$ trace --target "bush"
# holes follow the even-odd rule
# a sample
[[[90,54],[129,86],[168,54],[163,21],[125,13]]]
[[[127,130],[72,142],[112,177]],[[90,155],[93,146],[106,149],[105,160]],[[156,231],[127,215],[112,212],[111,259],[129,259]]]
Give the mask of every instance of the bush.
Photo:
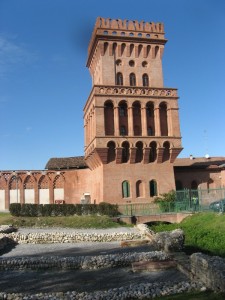
[[[158,197],[156,197],[154,201],[158,204],[161,211],[162,212],[173,212],[175,209],[176,193],[173,189],[172,191],[163,194]]]
[[[11,205],[10,203],[9,210],[11,215],[14,216],[20,216],[21,210],[21,204],[19,203],[12,203]]]
[[[117,205],[113,205],[108,203],[103,202],[98,205],[94,204],[37,204],[18,204],[16,203],[10,204],[10,211],[11,215],[16,216],[26,216],[30,217],[45,216],[64,216],[79,215],[77,216],[86,215],[92,215],[96,214],[112,216],[118,216],[119,214]]]

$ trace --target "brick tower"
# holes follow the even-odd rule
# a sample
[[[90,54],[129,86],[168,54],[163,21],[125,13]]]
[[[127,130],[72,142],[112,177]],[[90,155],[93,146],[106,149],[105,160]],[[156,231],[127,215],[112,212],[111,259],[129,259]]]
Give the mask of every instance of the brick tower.
[[[163,81],[162,58],[165,45],[167,41],[164,36],[163,23],[155,23],[98,18],[89,44],[87,65],[91,74],[93,87],[84,108],[85,154],[86,163],[92,171],[90,186],[92,191],[91,200],[97,202],[126,203],[149,202],[153,200],[154,196],[167,192],[175,188],[173,162],[182,149],[178,110],[178,102],[177,89],[164,87]]]

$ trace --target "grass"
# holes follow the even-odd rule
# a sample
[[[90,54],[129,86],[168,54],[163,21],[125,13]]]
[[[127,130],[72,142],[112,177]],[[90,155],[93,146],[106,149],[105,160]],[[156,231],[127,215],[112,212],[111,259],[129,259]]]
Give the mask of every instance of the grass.
[[[39,227],[37,228],[52,227],[72,228],[83,229],[94,228],[99,229],[114,228],[124,226],[129,226],[122,222],[116,222],[111,218],[107,216],[78,216],[56,217],[18,217],[12,216],[8,213],[0,213],[0,225],[12,225],[16,227]]]
[[[208,254],[217,255],[225,257],[225,214],[221,214],[210,212],[205,213],[197,213],[184,219],[181,223],[177,224],[159,224],[151,226],[151,230],[152,229],[157,232],[162,231],[167,231],[179,228],[183,229],[185,234],[185,247],[187,251],[199,251],[204,252]]]

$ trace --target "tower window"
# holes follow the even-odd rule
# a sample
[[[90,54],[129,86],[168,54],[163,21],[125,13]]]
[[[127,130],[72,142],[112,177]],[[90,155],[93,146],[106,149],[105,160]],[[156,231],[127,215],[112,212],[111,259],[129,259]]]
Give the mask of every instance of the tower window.
[[[136,86],[136,77],[134,73],[131,73],[130,76],[130,86]]]
[[[144,87],[148,87],[149,85],[149,78],[147,74],[144,74],[142,78],[143,80],[143,85]]]
[[[134,67],[135,63],[133,60],[130,60],[129,62],[129,66],[132,67]]]
[[[121,74],[120,72],[116,74],[116,85],[123,85],[123,77],[122,72]]]

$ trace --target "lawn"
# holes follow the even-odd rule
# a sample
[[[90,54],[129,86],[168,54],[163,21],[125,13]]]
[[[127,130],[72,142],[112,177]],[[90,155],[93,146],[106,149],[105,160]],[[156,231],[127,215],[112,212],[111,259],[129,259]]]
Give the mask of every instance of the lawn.
[[[176,228],[180,228],[184,230],[185,236],[185,247],[187,251],[200,251],[208,254],[217,255],[225,257],[225,214],[221,214],[210,212],[205,213],[197,213],[184,219],[181,223],[177,224],[159,224],[150,226],[151,229],[157,232],[162,231],[167,231],[172,230]]]
[[[94,228],[99,229],[114,228],[124,226],[129,226],[122,222],[116,222],[113,218],[106,216],[98,216],[94,215],[90,216],[70,216],[62,217],[64,216],[56,217],[18,217],[12,216],[8,213],[0,213],[0,225],[12,225],[16,227],[36,227],[40,228],[49,227],[75,228],[79,229]]]

